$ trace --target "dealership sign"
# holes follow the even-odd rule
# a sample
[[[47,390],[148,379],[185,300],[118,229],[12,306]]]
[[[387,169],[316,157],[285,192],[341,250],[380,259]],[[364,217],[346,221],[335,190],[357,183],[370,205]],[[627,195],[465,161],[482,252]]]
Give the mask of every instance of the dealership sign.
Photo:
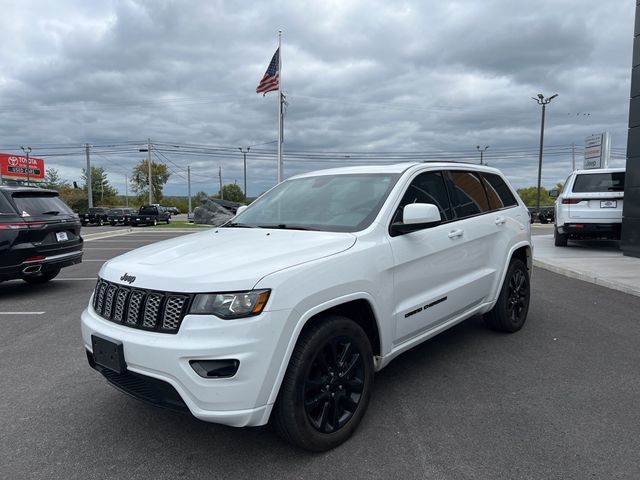
[[[607,168],[609,163],[610,149],[610,136],[609,131],[601,134],[592,135],[585,138],[584,161],[583,169],[588,169]]]
[[[13,154],[8,154],[0,153],[0,178],[20,180],[25,180],[38,181],[43,180],[45,175],[44,160],[39,158],[29,157],[27,162],[27,157]]]

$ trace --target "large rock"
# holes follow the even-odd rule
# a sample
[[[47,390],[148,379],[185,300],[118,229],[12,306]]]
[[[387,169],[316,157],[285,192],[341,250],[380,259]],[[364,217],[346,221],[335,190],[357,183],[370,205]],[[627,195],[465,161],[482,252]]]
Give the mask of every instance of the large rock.
[[[213,199],[209,198],[201,203],[202,204],[194,209],[194,223],[199,224],[204,224],[217,226],[227,221],[235,215],[235,212],[240,204],[236,204],[235,202],[230,202],[217,199]]]

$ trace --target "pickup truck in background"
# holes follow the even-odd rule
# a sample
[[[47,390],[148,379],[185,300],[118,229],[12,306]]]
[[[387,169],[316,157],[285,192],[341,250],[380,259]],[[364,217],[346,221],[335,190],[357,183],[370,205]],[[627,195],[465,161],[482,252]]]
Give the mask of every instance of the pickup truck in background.
[[[165,222],[169,225],[171,215],[164,207],[153,205],[147,205],[140,207],[138,214],[132,216],[130,220],[130,225],[136,226],[142,224],[155,226],[160,222]]]
[[[80,221],[82,226],[86,226],[88,224],[95,224],[101,226],[108,222],[108,215],[109,209],[107,208],[97,207],[95,208],[89,208],[88,212],[79,214]]]
[[[111,226],[114,226],[118,224],[125,225],[129,225],[130,221],[133,216],[137,215],[137,210],[132,208],[111,208],[108,213],[108,220]]]

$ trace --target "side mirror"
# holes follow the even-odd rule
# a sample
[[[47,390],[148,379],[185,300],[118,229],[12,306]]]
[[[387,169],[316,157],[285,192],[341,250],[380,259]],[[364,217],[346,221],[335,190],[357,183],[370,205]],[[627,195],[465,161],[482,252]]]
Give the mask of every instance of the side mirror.
[[[548,194],[551,198],[557,198],[559,195],[559,191],[557,189],[553,189],[549,191]]]
[[[249,207],[245,205],[244,205],[237,207],[236,215],[240,214],[241,213]]]
[[[403,212],[403,223],[391,225],[390,234],[394,236],[436,226],[441,222],[440,212],[436,206],[432,204],[414,203],[405,206]]]

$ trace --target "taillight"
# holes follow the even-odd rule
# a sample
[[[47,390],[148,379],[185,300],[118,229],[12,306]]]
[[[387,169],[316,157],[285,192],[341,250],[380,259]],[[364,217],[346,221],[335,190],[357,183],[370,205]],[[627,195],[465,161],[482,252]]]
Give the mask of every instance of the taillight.
[[[562,204],[577,204],[583,201],[583,199],[579,198],[563,198],[562,200]]]
[[[0,230],[9,230],[30,229],[38,229],[43,228],[46,224],[46,222],[19,222],[17,223],[0,223]]]
[[[23,229],[27,229],[29,228],[27,224],[25,223],[0,223],[0,230],[12,230]]]

